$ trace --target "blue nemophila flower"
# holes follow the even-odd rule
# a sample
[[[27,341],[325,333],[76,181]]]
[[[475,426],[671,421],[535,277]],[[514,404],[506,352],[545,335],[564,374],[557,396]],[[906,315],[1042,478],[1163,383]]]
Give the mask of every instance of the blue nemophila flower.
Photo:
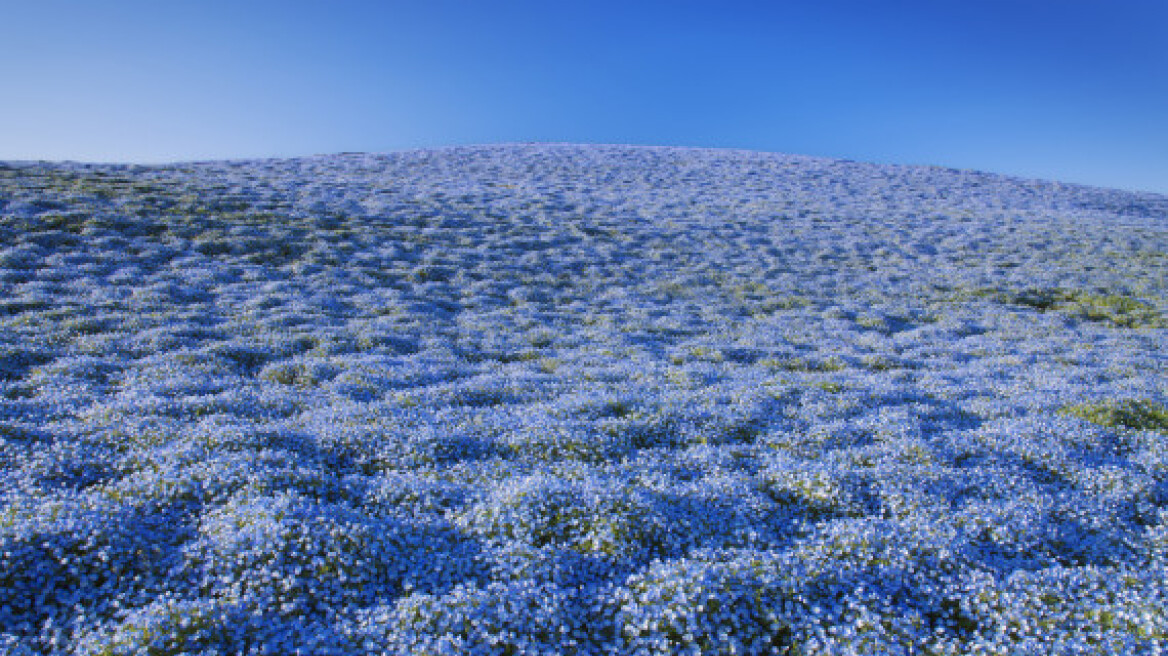
[[[512,583],[497,583],[485,587],[461,586],[439,596],[415,594],[403,598],[391,608],[380,608],[371,613],[359,615],[357,635],[364,634],[370,653],[381,654],[406,653],[561,654],[587,654],[599,652],[596,638],[599,628],[586,605],[568,591],[553,585],[519,581]]]
[[[272,495],[241,494],[226,501],[222,506],[205,513],[199,523],[199,538],[185,548],[187,567],[199,577],[202,592],[215,597],[242,601],[288,616],[323,613],[336,604],[365,605],[398,595],[403,579],[419,578],[412,568],[449,550],[447,543],[428,539],[440,536],[423,523],[413,523],[400,519],[375,519],[341,504],[323,503],[291,492]]]
[[[145,513],[72,492],[40,495],[8,496],[0,525],[0,571],[4,572],[0,587],[0,623],[26,636],[46,639],[54,635],[68,635],[83,628],[86,618],[110,617],[123,608],[131,607],[177,583],[168,579],[168,574],[179,561],[180,546],[193,535],[176,515],[163,513]]]
[[[583,553],[605,555],[617,560],[630,558],[638,560],[677,552],[685,539],[684,531],[671,516],[675,512],[664,498],[645,489],[622,484],[620,480],[590,477],[579,480],[566,480],[545,475],[537,475],[529,478],[503,482],[480,502],[461,511],[456,521],[468,531],[489,541],[501,544],[512,542],[538,547],[548,546]]]
[[[1164,198],[933,168],[889,167],[752,152],[603,146],[515,145],[151,167],[15,163],[0,168],[0,652],[22,654],[466,654],[831,654],[1160,653],[1168,642],[1164,611],[1168,453],[1165,426]]]
[[[148,653],[155,654],[245,654],[290,653],[307,650],[322,654],[350,654],[357,646],[351,638],[337,631],[330,624],[308,618],[285,618],[252,611],[242,604],[213,599],[187,599],[164,594],[144,606],[127,613],[119,620],[90,629],[78,638],[75,653],[90,656],[106,656]]]

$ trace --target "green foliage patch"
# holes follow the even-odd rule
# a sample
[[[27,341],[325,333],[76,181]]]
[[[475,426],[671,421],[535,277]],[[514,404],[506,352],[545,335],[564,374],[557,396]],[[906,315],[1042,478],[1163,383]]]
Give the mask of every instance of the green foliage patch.
[[[1168,433],[1168,408],[1150,401],[1129,400],[1069,406],[1059,411],[1063,414],[1074,416],[1099,425],[1112,428],[1123,428],[1139,430],[1152,430]]]
[[[1032,308],[1043,312],[1052,311],[1081,320],[1105,323],[1124,328],[1156,328],[1165,326],[1164,319],[1156,308],[1149,303],[1123,294],[1094,293],[1066,288],[1035,288],[1016,292],[989,292],[982,294],[1003,303]]]

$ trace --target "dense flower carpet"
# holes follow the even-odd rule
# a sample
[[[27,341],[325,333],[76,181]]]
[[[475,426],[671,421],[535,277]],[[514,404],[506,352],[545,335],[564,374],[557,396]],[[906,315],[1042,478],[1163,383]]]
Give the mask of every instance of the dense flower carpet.
[[[902,167],[739,151],[607,146],[512,145],[156,166],[0,163],[0,653],[17,655],[520,654],[1162,654],[1168,643],[1168,197],[928,167]]]

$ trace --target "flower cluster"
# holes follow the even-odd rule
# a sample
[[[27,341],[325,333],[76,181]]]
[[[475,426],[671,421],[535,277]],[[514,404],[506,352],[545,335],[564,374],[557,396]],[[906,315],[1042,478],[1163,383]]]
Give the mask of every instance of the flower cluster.
[[[605,146],[515,145],[396,153],[142,167],[31,163],[0,164],[0,653],[93,656],[207,654],[1157,654],[1168,650],[1168,263],[1168,198],[934,168],[890,166],[737,151]]]

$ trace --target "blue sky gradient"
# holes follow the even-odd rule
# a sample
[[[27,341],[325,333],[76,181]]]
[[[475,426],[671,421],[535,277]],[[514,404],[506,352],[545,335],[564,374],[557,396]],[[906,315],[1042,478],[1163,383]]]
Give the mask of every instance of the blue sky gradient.
[[[729,147],[907,164],[932,164],[1168,193],[1168,3],[1158,0],[888,0],[619,2],[295,1],[0,0],[0,159],[161,162],[197,159],[288,156],[345,151],[382,151],[464,144],[535,141]]]

